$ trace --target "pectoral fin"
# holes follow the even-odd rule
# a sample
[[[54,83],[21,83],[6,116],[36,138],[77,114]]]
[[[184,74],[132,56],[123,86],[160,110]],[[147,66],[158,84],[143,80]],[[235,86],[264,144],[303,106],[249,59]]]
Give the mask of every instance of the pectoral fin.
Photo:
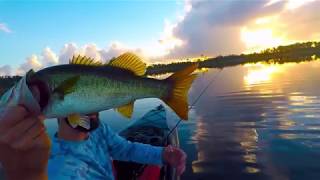
[[[75,86],[78,81],[80,78],[80,76],[76,76],[72,77],[63,81],[59,86],[54,89],[53,93],[57,93],[61,99],[63,99],[65,95],[71,93],[75,91]]]
[[[74,128],[78,126],[80,121],[80,115],[78,114],[72,114],[68,116],[68,121],[70,125]]]
[[[128,104],[117,108],[116,111],[123,115],[124,116],[128,118],[131,118],[133,111],[134,105],[134,101],[133,101]]]

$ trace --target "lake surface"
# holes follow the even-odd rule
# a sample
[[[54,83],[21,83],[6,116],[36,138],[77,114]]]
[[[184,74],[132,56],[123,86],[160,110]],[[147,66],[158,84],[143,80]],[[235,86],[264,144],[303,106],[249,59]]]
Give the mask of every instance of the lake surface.
[[[222,70],[212,69],[200,74],[194,83],[189,94],[189,102],[192,103],[213,77],[214,83],[209,87],[189,113],[190,121],[181,123],[179,130],[181,148],[185,150],[188,155],[187,170],[181,179],[199,179],[203,180],[222,179],[245,179],[277,179],[320,179],[320,61],[306,62],[307,63],[275,65],[253,64],[226,68]],[[102,119],[115,129],[119,130],[127,126],[130,122],[111,110],[102,113]],[[133,119],[137,119],[162,102],[156,99],[138,100],[135,104]],[[48,121],[49,131],[52,135],[56,126],[54,121]],[[173,121],[178,119],[170,109],[168,115]]]

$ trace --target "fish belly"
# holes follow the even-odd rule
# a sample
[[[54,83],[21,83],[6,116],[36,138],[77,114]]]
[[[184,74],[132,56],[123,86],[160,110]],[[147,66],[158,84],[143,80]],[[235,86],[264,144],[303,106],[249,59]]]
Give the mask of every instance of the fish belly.
[[[94,97],[89,99],[79,98],[75,98],[71,96],[67,96],[63,101],[57,102],[56,102],[43,111],[47,118],[60,117],[65,117],[71,114],[78,113],[76,114],[81,114],[83,115],[110,109],[118,107],[127,104],[132,101],[133,101],[133,98],[127,97]]]

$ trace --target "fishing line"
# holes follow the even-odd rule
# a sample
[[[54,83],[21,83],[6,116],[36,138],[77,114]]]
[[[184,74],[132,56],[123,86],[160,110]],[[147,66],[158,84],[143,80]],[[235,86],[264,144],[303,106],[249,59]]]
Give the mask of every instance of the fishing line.
[[[220,69],[212,78],[205,88],[203,89],[199,95],[191,105],[189,106],[188,110],[192,109],[193,106],[198,102],[201,97],[211,85],[218,76],[222,71],[224,69]],[[178,122],[175,125],[169,132],[166,138],[166,142],[168,142],[169,137],[182,121],[181,117]]]

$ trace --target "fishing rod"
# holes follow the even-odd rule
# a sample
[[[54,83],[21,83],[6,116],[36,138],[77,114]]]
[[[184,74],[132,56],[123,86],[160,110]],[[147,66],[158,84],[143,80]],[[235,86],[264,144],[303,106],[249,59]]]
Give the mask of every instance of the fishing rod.
[[[199,95],[195,100],[189,107],[188,110],[192,109],[193,106],[198,102],[201,97],[211,85],[218,76],[222,71],[224,69],[220,69],[212,78],[205,88],[203,89]],[[168,142],[169,137],[173,132],[179,125],[182,121],[181,117],[178,122],[175,125],[169,132],[166,138],[166,142]]]

